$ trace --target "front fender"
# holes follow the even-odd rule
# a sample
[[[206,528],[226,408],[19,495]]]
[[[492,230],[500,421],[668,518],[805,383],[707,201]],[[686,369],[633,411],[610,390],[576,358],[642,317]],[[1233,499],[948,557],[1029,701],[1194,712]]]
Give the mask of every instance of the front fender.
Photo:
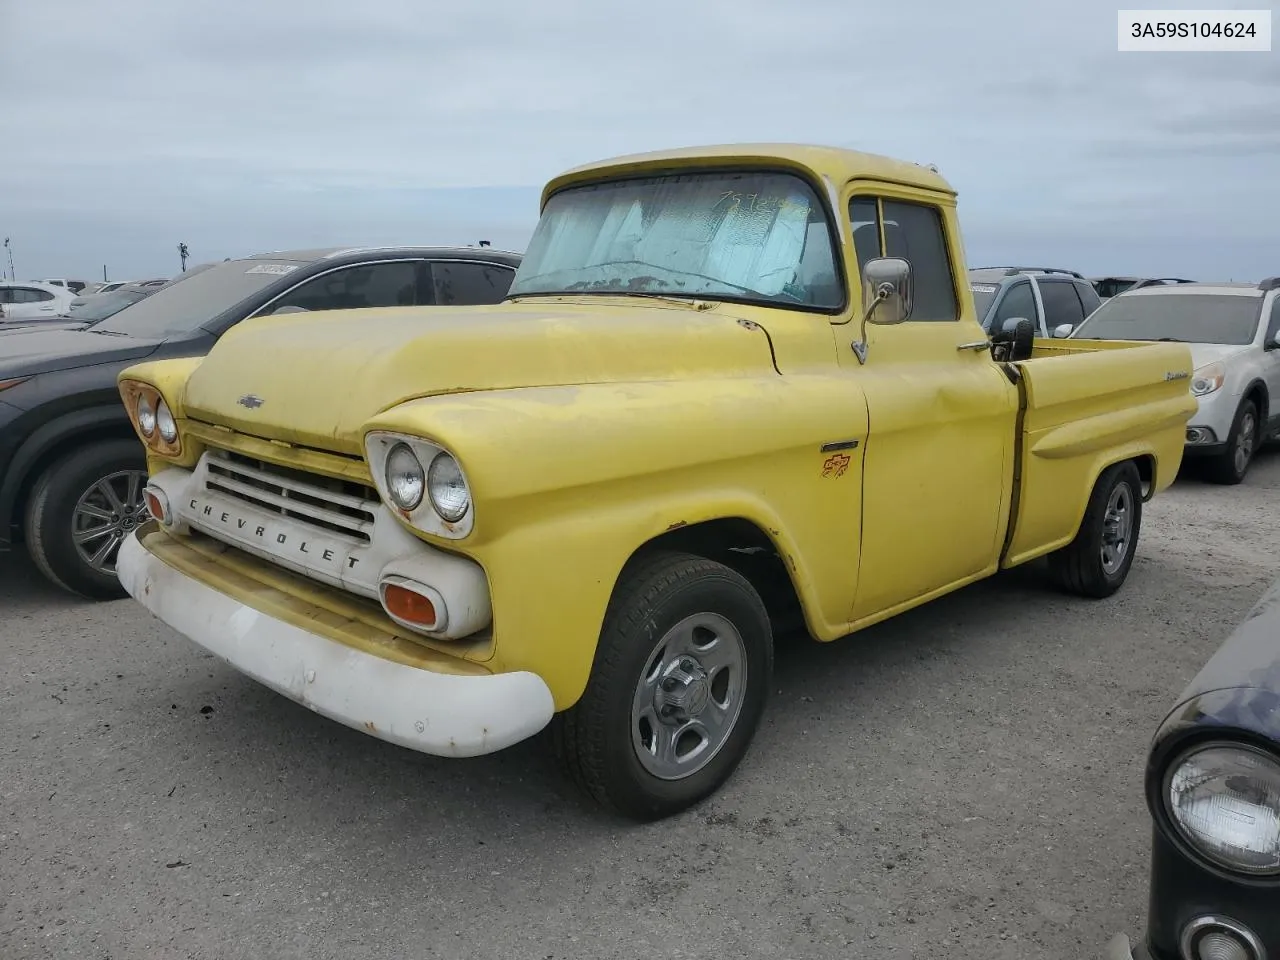
[[[573,704],[585,686],[605,610],[623,566],[640,546],[668,530],[710,519],[738,516],[754,523],[773,541],[789,570],[812,631],[827,640],[844,633],[856,583],[861,511],[861,463],[867,428],[866,402],[851,382],[823,376],[554,387],[441,396],[403,404],[369,420],[363,431],[385,430],[423,437],[451,451],[463,466],[474,498],[475,526],[465,541],[432,540],[447,549],[461,549],[486,568],[493,598],[496,669],[532,669],[549,682],[559,710]],[[858,444],[836,454],[821,448],[833,441]]]

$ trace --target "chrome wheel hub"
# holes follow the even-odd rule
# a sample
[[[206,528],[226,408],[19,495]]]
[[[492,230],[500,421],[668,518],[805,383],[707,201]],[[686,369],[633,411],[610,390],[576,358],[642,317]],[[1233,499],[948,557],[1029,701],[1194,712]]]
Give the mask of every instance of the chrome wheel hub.
[[[147,476],[142,471],[119,471],[101,478],[80,496],[72,512],[72,540],[78,555],[85,564],[97,572],[114,575],[116,558],[121,543],[149,518],[143,494]]]
[[[1133,516],[1133,493],[1128,484],[1120,484],[1111,492],[1104,515],[1101,554],[1102,567],[1108,575],[1114,574],[1122,565],[1131,547]]]
[[[702,613],[684,619],[671,628],[653,647],[634,692],[631,716],[631,741],[641,765],[653,776],[666,780],[677,780],[692,775],[711,761],[731,735],[741,710],[746,687],[747,661],[745,643],[732,623],[718,614]]]

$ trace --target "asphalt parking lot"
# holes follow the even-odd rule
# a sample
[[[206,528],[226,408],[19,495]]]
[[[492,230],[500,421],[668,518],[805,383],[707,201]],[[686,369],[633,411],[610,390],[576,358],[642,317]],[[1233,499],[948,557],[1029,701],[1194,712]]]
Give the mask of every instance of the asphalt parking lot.
[[[1034,567],[1005,574],[837,644],[788,643],[780,653],[775,695],[752,753],[730,785],[704,806],[667,822],[643,827],[610,819],[576,800],[536,741],[487,758],[449,762],[397,749],[324,720],[222,666],[126,600],[105,605],[78,601],[45,584],[21,555],[0,555],[0,957],[141,958],[458,958],[876,957],[1097,958],[1111,933],[1139,933],[1145,911],[1148,828],[1140,787],[1148,738],[1178,692],[1280,569],[1280,454],[1263,454],[1243,486],[1221,489],[1187,476],[1147,508],[1137,562],[1122,594],[1097,603],[1057,596]]]

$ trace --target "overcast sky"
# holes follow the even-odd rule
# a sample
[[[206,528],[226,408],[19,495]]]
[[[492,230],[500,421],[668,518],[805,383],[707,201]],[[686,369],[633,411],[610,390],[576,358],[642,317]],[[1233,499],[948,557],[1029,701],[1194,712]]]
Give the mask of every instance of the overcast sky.
[[[843,0],[490,0],[449,4],[419,0],[220,0],[199,4],[158,0],[0,0],[0,233],[11,237],[18,276],[100,279],[171,275],[178,269],[176,243],[186,241],[195,262],[273,249],[335,244],[492,242],[522,251],[536,219],[539,186],[567,166],[620,153],[704,143],[775,140],[827,143],[935,163],[957,189],[970,263],[1054,263],[1086,272],[1250,279],[1280,273],[1280,53],[1116,53],[1116,3],[1081,0],[1072,7],[997,0],[860,3]]]

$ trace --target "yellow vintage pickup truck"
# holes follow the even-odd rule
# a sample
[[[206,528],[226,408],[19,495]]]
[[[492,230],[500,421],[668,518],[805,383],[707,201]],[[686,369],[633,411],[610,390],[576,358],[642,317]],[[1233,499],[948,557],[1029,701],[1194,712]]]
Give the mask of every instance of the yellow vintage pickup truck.
[[[796,625],[829,642],[1004,569],[1044,555],[1064,588],[1094,598],[1117,591],[1133,563],[1144,502],[1174,480],[1195,401],[1188,389],[1192,358],[1184,344],[1031,340],[1028,323],[988,338],[974,316],[953,189],[930,167],[839,149],[785,144],[684,149],[615,159],[564,173],[545,187],[540,220],[506,302],[491,307],[382,309],[260,318],[231,330],[206,357],[137,364],[120,375],[120,391],[149,455],[149,523],[120,549],[117,571],[128,592],[163,621],[244,673],[321,714],[395,744],[442,756],[493,753],[549,727],[557,754],[592,799],[637,820],[669,816],[717,790],[746,754],[769,694],[775,632]]]

